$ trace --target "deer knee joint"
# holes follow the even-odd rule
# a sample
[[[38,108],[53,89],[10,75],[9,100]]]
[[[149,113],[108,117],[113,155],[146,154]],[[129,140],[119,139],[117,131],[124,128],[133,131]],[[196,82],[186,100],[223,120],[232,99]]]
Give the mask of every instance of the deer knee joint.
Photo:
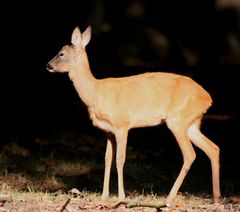
[[[125,160],[125,155],[123,154],[119,154],[118,156],[117,154],[116,162],[117,166],[120,166],[124,164]]]
[[[196,154],[194,151],[193,153],[188,155],[188,157],[184,158],[184,168],[188,171],[190,168],[192,164],[196,158]]]

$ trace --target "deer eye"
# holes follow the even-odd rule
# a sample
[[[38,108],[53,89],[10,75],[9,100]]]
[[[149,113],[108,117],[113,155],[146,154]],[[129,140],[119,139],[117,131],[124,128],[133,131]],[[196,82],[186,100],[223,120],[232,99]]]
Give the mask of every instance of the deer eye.
[[[59,55],[61,57],[65,55],[63,53],[59,53],[58,57]]]

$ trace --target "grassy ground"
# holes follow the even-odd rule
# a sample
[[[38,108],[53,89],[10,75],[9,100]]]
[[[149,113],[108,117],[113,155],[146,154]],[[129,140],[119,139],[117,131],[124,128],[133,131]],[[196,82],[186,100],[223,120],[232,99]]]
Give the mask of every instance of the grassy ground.
[[[180,151],[169,130],[163,125],[152,128],[138,129],[130,131],[124,177],[126,193],[129,201],[116,206],[117,182],[117,177],[115,164],[113,164],[110,187],[111,197],[109,201],[102,202],[100,196],[102,185],[104,168],[105,136],[101,131],[94,128],[87,132],[82,132],[80,127],[59,128],[46,136],[37,136],[29,142],[20,142],[20,140],[14,139],[2,145],[0,155],[0,198],[0,209],[7,211],[22,211],[27,208],[31,211],[94,211],[98,210],[115,211],[156,211],[159,204],[164,204],[168,193],[177,176],[182,164],[182,159]],[[211,204],[211,172],[209,160],[202,152],[196,149],[198,156],[183,184],[176,199],[171,208],[165,208],[161,210],[182,211],[180,210],[197,211],[212,210],[216,209],[223,211],[231,207],[240,207],[240,181],[238,151],[237,146],[233,146],[236,134],[232,130],[236,123],[232,121],[216,121],[206,120],[207,124],[202,126],[202,131],[208,131],[207,136],[215,141],[221,147],[221,186],[223,197],[223,202],[219,206]],[[138,203],[149,205],[144,207]]]

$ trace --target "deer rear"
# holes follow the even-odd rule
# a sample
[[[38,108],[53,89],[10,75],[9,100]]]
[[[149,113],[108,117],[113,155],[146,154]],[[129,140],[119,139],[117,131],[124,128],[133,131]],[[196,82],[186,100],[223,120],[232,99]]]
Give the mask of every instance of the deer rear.
[[[92,75],[85,47],[89,43],[91,36],[91,29],[89,26],[82,34],[77,26],[72,33],[71,45],[64,46],[59,52],[47,65],[47,69],[52,72],[56,72],[67,73],[80,97],[87,107],[92,121],[95,126],[105,131],[107,136],[107,147],[105,155],[105,169],[102,198],[104,199],[109,196],[109,190],[110,172],[113,157],[116,151],[116,160],[118,176],[118,196],[121,201],[125,198],[123,175],[123,169],[125,161],[128,131],[133,128],[153,126],[165,121],[168,127],[174,135],[183,155],[183,166],[168,196],[167,201],[169,205],[176,195],[196,156],[192,143],[204,151],[211,161],[212,169],[212,176],[213,196],[214,202],[218,202],[220,198],[219,167],[219,147],[202,134],[200,130],[200,124],[203,115],[212,104],[212,100],[208,92],[197,83],[188,77],[172,73],[160,72],[145,73],[128,77],[97,79]]]

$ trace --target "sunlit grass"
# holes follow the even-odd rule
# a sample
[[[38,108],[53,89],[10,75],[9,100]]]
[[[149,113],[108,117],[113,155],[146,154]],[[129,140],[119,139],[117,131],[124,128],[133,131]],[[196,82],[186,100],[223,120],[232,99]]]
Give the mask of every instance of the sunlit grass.
[[[117,175],[115,161],[113,162],[110,185],[110,198],[106,201],[101,201],[101,193],[103,180],[104,166],[104,156],[106,143],[105,138],[98,135],[94,135],[74,134],[69,132],[63,135],[57,134],[48,140],[39,138],[34,141],[34,149],[28,146],[14,141],[2,145],[0,152],[0,195],[6,195],[10,196],[17,201],[27,201],[30,199],[35,202],[38,206],[47,202],[51,204],[56,202],[59,212],[64,204],[70,199],[70,204],[77,205],[81,210],[111,208],[117,201]],[[177,146],[165,141],[166,137],[162,138],[153,138],[154,141],[148,140],[148,137],[136,138],[130,133],[129,138],[130,142],[127,151],[127,158],[124,171],[125,189],[128,203],[124,203],[120,208],[126,208],[130,210],[131,203],[136,206],[140,203],[143,205],[154,206],[165,205],[166,197],[177,176],[182,164],[181,153]],[[183,184],[177,197],[172,204],[171,208],[178,209],[187,208],[196,211],[212,208],[210,163],[204,155],[201,165],[201,155],[198,154],[198,158],[191,169]],[[229,178],[229,182],[224,184],[226,190],[231,190],[236,191],[238,184]],[[74,187],[76,193],[71,192]],[[157,211],[149,209],[144,211]],[[161,144],[156,143],[160,139]]]
[[[89,192],[85,190],[80,191],[76,189],[72,189],[66,193],[56,193],[37,191],[29,191],[21,192],[13,190],[8,192],[8,196],[11,196],[11,199],[18,204],[22,202],[34,204],[39,208],[49,208],[53,207],[58,208],[58,212],[66,205],[70,208],[79,208],[83,211],[90,211],[106,209],[108,210],[117,208],[121,211],[156,211],[156,207],[157,208],[161,207],[162,211],[213,211],[216,209],[224,209],[224,204],[217,205],[213,205],[210,198],[179,193],[169,208],[165,206],[166,196],[159,196],[155,194],[151,193],[147,194],[143,194],[133,193],[128,195],[126,201],[119,203],[116,195],[111,195],[109,199],[102,201],[100,193],[96,192]],[[7,195],[4,193],[0,192],[0,196]]]

